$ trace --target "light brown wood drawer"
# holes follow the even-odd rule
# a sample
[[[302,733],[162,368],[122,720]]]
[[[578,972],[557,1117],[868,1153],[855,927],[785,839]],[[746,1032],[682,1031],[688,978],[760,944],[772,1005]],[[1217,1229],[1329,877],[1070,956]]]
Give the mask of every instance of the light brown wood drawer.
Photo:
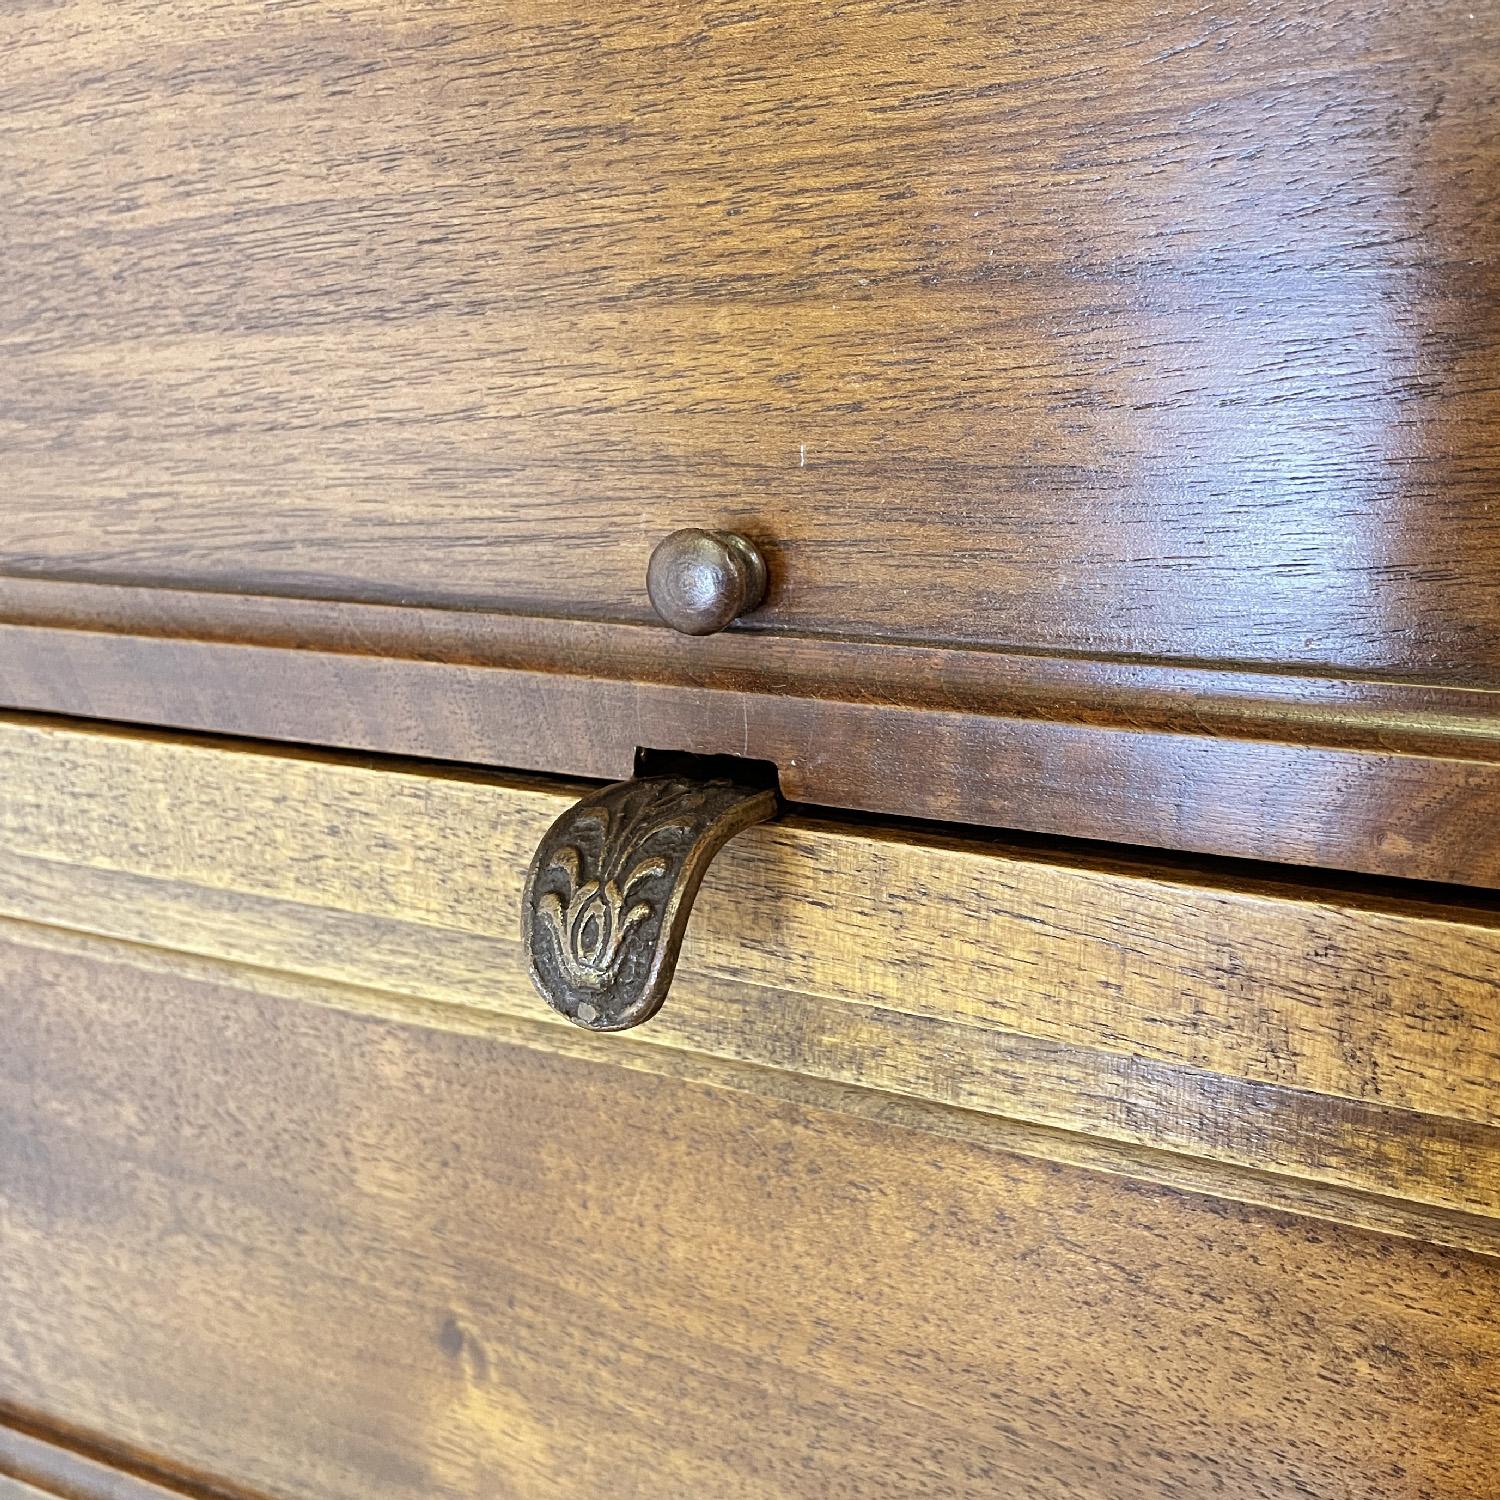
[[[695,1496],[1378,1497],[1487,1497],[1500,1479],[1500,1205],[1495,913],[1435,899],[799,818],[743,834],[711,868],[668,1007],[640,1032],[601,1038],[562,1024],[529,989],[514,928],[523,863],[567,790],[502,778],[14,720],[0,724],[0,1203],[1,1399],[13,1420],[207,1493],[218,1487],[272,1497]],[[22,1452],[11,1471],[36,1484],[37,1459]]]

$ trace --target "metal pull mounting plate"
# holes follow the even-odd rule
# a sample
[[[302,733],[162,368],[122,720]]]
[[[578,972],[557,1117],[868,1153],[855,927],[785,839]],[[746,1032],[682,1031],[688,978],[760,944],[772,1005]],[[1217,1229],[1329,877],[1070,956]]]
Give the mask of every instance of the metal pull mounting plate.
[[[523,899],[523,931],[532,979],[550,1006],[579,1026],[598,1031],[621,1031],[650,1019],[661,1006],[670,985],[693,902],[711,859],[734,834],[774,816],[779,802],[773,790],[674,776],[649,776],[612,785],[579,801],[551,825],[532,859]]]

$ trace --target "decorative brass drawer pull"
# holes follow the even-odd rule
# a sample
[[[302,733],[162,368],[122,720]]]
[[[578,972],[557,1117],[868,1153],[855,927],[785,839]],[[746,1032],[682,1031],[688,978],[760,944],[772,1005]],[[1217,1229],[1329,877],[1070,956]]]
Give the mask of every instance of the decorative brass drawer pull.
[[[550,826],[532,860],[523,898],[523,931],[532,979],[550,1006],[577,1025],[596,1031],[621,1031],[652,1018],[668,992],[693,901],[712,857],[737,832],[775,816],[779,802],[773,790],[667,775],[616,783],[581,800]]]
[[[653,606],[660,619],[682,634],[705,635],[722,631],[736,618],[755,609],[763,601],[767,585],[766,561],[752,542],[735,532],[688,529],[673,532],[655,547],[648,564],[647,589]]]

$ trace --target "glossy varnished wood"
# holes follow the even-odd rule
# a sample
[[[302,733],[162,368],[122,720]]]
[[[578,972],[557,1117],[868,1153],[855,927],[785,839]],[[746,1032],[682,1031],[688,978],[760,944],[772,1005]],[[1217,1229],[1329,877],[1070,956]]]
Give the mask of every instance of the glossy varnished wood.
[[[0,1348],[0,1393],[20,1392],[38,1415],[285,1500],[470,1500],[470,1496],[989,1497],[1105,1500],[1301,1494],[1323,1500],[1475,1500],[1500,1478],[1500,1261],[1130,1183],[803,1102],[666,1079],[514,1045],[354,1017],[247,988],[140,969],[128,949],[71,955],[6,945],[2,964],[9,1047],[0,1056],[0,1173],[8,1248],[0,1269],[12,1335]]]
[[[7,1402],[0,1398],[0,1500],[261,1500],[254,1496],[177,1471],[169,1475],[143,1468],[140,1456],[118,1449],[101,1450],[97,1442],[80,1444],[76,1434],[54,1429],[44,1432],[27,1423]]]
[[[1469,1],[1185,4],[791,4],[726,14],[704,4],[549,8],[319,3],[285,7],[74,0],[0,16],[6,156],[0,430],[9,503],[0,548],[9,570],[643,619],[649,547],[678,525],[734,526],[764,546],[773,568],[768,627],[1414,673],[1494,684],[1500,671],[1496,277],[1500,38],[1494,8]]]
[[[640,1036],[648,1048],[756,1064],[1198,1159],[1252,1175],[1220,1190],[1261,1199],[1267,1174],[1332,1193],[1327,1213],[1387,1222],[1381,1204],[1350,1205],[1340,1193],[1367,1193],[1426,1212],[1430,1237],[1484,1239],[1500,1213],[1500,1057],[1496,1045],[1500,931],[1492,904],[1150,865],[801,819],[744,833],[717,857],[700,895],[669,1004]],[[474,1015],[556,1021],[532,990],[517,929],[522,880],[533,849],[578,791],[478,776],[16,722],[0,726],[0,914],[309,976],[389,998],[336,995],[329,1002],[469,1026]],[[1490,1229],[1447,1220],[1478,1214]]]
[[[1496,333],[1500,42],[1494,9],[1459,1],[1181,6],[796,4],[726,16],[701,5],[531,11],[493,6],[146,4],[76,0],[0,13],[8,208],[0,233],[0,576],[0,701],[8,706],[614,778],[641,746],[774,759],[790,795],[831,806],[1489,886],[1500,885]],[[668,643],[647,622],[646,557],[679,526],[741,529],[770,559],[767,603],[720,642]]]
[[[22,1480],[0,1473],[0,1500],[50,1500],[46,1492],[37,1488]]]
[[[1334,678],[1153,663],[1086,661],[1028,654],[736,634],[687,642],[660,628],[433,610],[0,579],[0,691],[0,704],[18,708],[612,779],[630,774],[640,747],[772,760],[788,798],[836,807],[1477,885],[1500,886],[1500,693],[1378,678]]]

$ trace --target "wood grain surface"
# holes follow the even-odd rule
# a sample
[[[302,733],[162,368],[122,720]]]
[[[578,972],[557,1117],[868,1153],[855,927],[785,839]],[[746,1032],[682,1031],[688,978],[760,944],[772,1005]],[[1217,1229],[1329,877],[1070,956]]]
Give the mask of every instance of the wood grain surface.
[[[773,564],[762,628],[1405,673],[1470,684],[1500,684],[1496,244],[1500,212],[1500,12],[1471,0],[1178,3],[790,3],[738,9],[650,0],[627,7],[332,2],[269,7],[210,0],[73,0],[0,10],[7,210],[0,225],[0,445],[7,502],[0,561],[8,572],[643,620],[648,549],[679,525],[733,526],[755,537]]]
[[[1444,1215],[1500,1216],[1500,925],[1492,901],[1439,900],[1086,856],[794,818],[738,837],[710,867],[667,1007],[639,1036],[659,1048],[763,1066],[1308,1183],[1331,1191],[1330,1215],[1350,1216],[1342,1192],[1368,1193],[1431,1211],[1430,1238],[1476,1233]],[[521,882],[535,843],[572,797],[568,789],[398,764],[357,762],[16,721],[0,724],[0,914],[358,987],[331,1002],[465,1025],[464,1014],[520,1017],[573,1037],[531,990],[518,937]],[[1258,1199],[1265,1184],[1243,1180],[1232,1191]]]
[[[48,1500],[46,1493],[25,1482],[0,1473],[0,1500]],[[86,1500],[92,1500],[91,1496]]]
[[[220,1485],[203,1484],[200,1477],[145,1471],[138,1455],[101,1447],[67,1431],[42,1431],[18,1418],[0,1399],[0,1500],[229,1500],[230,1490]],[[261,1500],[236,1488],[234,1500]]]
[[[815,1106],[645,1075],[595,1062],[387,1022],[138,968],[126,948],[91,958],[7,946],[0,961],[9,1045],[0,1055],[0,1190],[7,1246],[0,1270],[10,1329],[0,1348],[0,1390],[45,1416],[285,1500],[469,1500],[473,1495],[848,1500],[1013,1496],[1020,1500],[1264,1500],[1477,1500],[1500,1480],[1500,1261],[1123,1181]]]
[[[772,760],[789,799],[825,806],[1421,879],[1500,887],[1500,694],[1379,678],[1334,678],[1153,663],[1086,661],[1019,653],[744,635],[690,641],[649,627],[433,610],[0,579],[0,669],[0,706],[608,779],[630,775],[640,748]]]

